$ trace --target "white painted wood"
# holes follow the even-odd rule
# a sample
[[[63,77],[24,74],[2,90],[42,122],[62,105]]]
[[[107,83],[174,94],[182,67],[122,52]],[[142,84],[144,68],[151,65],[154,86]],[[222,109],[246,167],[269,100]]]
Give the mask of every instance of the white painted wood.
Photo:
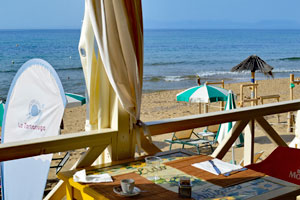
[[[250,120],[248,125],[247,125],[245,129],[245,133],[244,138],[245,138],[244,145],[244,164],[245,166],[250,164],[253,163],[254,149],[254,131],[255,127],[254,120]]]
[[[248,123],[248,120],[244,120],[240,121],[237,121],[234,126],[231,130],[222,141],[215,150],[212,155],[212,157],[216,157],[217,158],[222,159],[228,151],[232,146],[232,145],[236,140],[245,127]]]

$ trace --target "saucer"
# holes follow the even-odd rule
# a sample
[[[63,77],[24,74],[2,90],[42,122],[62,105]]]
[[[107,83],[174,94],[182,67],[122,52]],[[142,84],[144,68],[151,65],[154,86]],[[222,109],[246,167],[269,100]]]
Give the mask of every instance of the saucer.
[[[113,190],[116,194],[127,197],[139,195],[137,194],[140,194],[141,190],[139,188],[135,187],[134,188],[132,192],[133,193],[124,193],[121,188],[121,186],[117,186],[113,187]]]

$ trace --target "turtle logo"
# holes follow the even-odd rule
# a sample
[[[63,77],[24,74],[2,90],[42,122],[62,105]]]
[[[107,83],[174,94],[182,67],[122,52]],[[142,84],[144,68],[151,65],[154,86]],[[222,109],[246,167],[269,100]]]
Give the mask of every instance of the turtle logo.
[[[37,123],[38,123],[41,117],[42,113],[42,107],[40,103],[36,100],[31,100],[30,104],[29,102],[28,113],[28,119],[34,119],[36,124]]]

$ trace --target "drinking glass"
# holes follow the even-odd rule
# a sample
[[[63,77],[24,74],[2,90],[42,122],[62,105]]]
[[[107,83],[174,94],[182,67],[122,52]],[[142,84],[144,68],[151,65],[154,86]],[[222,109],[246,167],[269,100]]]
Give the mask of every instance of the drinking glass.
[[[149,156],[145,158],[146,164],[147,170],[148,168],[148,173],[152,173],[151,175],[147,177],[150,180],[154,180],[154,182],[155,182],[160,179],[158,175],[158,172],[160,168],[160,163],[161,165],[162,159],[159,157],[153,156]]]

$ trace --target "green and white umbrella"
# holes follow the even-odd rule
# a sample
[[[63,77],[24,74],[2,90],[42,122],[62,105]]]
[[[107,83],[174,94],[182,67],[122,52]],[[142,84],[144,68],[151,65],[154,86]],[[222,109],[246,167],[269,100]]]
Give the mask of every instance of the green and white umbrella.
[[[199,103],[209,103],[221,101],[225,101],[227,100],[228,90],[219,87],[203,84],[205,85],[196,86],[188,89],[184,91],[177,94],[177,101],[181,101]]]
[[[218,142],[220,144],[226,136],[231,130],[235,123],[236,122],[228,122],[220,125],[218,132],[216,136],[216,139]],[[229,110],[237,108],[236,107],[235,100],[235,96],[231,90],[229,90],[229,91],[225,108],[225,110]],[[236,141],[234,143],[232,147],[232,161],[235,162],[234,153],[234,146],[238,147],[243,146],[244,142],[244,139],[243,134],[240,134],[240,135]]]
[[[68,108],[77,107],[85,104],[86,102],[86,98],[84,96],[76,94],[70,93],[65,93],[67,99],[67,103],[66,108]]]
[[[84,96],[76,94],[70,93],[65,93],[67,99],[67,103],[66,108],[71,108],[80,106],[85,104],[86,102],[86,98]],[[1,100],[0,103],[0,127],[2,127],[2,123],[4,112],[5,105]]]
[[[0,102],[0,127],[2,127],[2,123],[3,119],[4,111],[5,104],[1,101]]]

